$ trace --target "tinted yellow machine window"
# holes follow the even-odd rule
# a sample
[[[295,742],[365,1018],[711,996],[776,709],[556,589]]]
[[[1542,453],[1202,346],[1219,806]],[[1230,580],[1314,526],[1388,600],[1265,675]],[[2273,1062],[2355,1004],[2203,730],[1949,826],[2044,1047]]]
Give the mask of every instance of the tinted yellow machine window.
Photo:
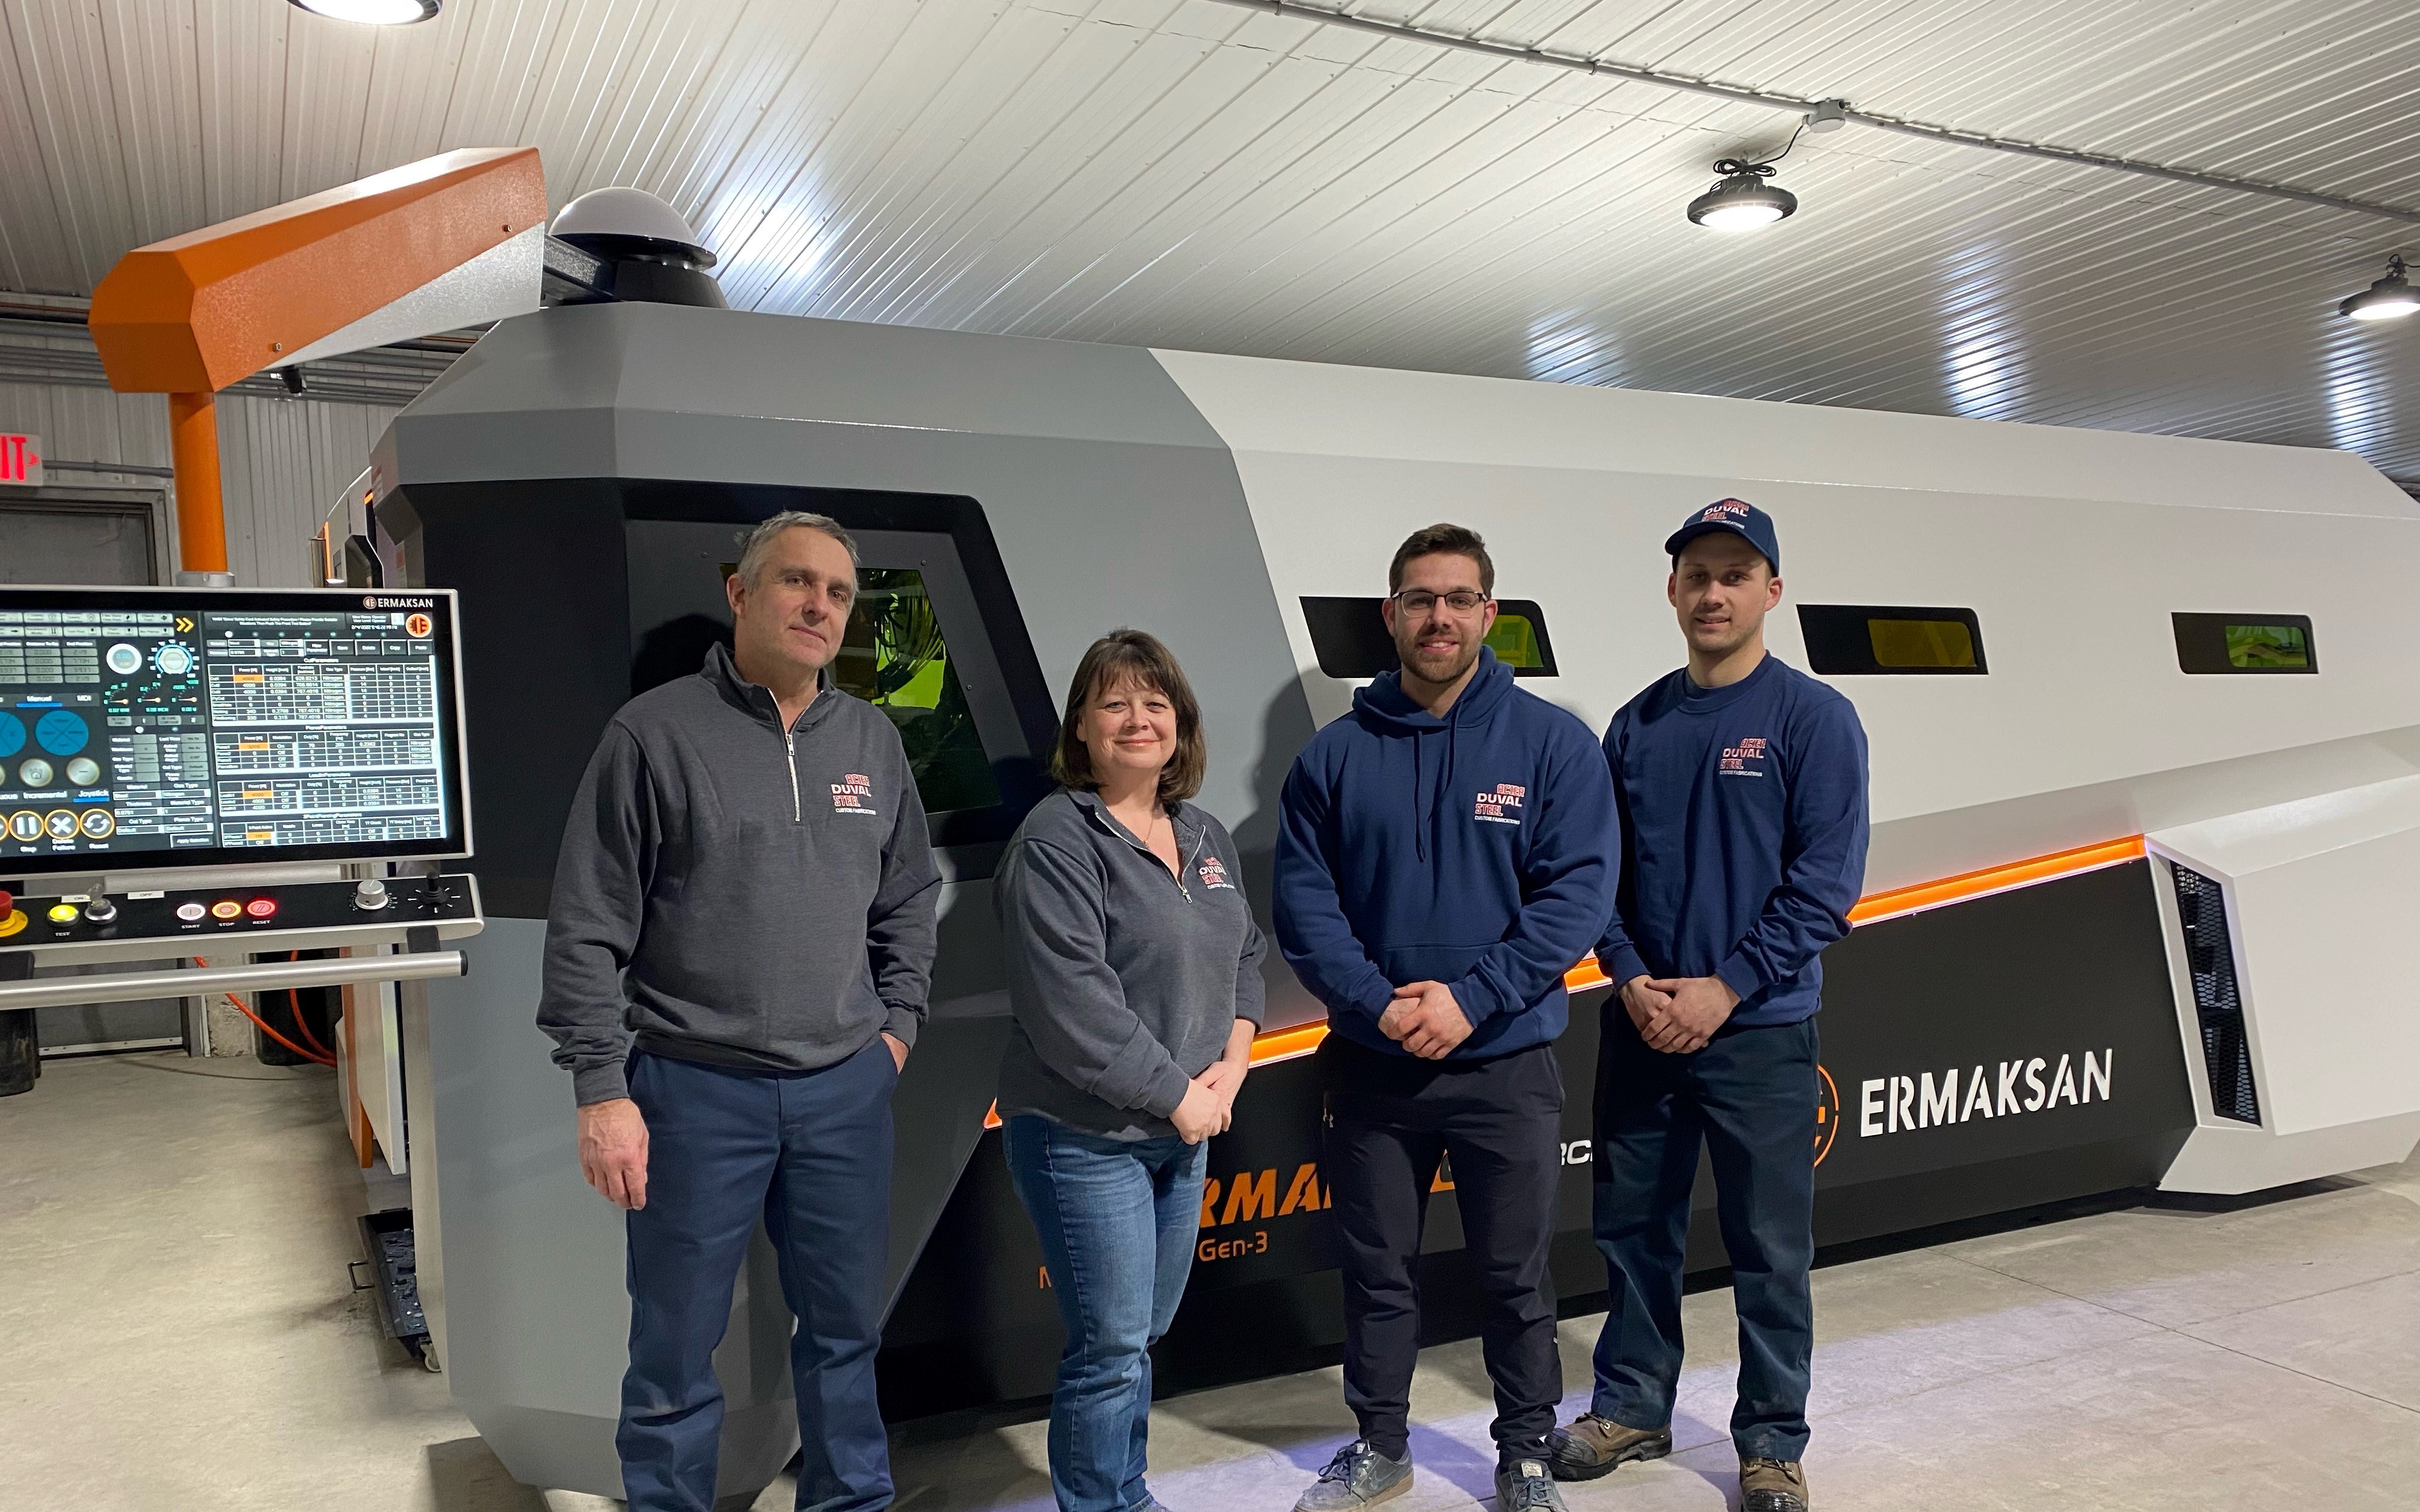
[[[1516,669],[1535,668],[1541,664],[1534,626],[1527,616],[1500,611],[1484,642],[1506,666]]]
[[[1966,624],[1952,620],[1876,619],[1868,620],[1868,628],[1875,661],[1884,668],[1971,668],[1977,665],[1973,637]]]

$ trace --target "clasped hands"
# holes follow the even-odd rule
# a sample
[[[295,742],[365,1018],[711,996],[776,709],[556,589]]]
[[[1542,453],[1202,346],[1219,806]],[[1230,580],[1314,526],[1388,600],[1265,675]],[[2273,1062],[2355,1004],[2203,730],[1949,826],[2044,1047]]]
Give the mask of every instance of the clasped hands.
[[[1701,1048],[1729,1018],[1740,1000],[1736,993],[1718,977],[1654,979],[1642,975],[1624,981],[1620,990],[1621,1000],[1647,1047],[1668,1054],[1686,1054]]]
[[[1379,1030],[1414,1056],[1430,1059],[1442,1059],[1471,1034],[1472,1025],[1447,985],[1431,980],[1395,986],[1393,998],[1378,1021]]]
[[[1233,1103],[1249,1067],[1249,1037],[1242,1057],[1231,1053],[1215,1061],[1200,1074],[1191,1078],[1182,1102],[1169,1119],[1186,1144],[1198,1144],[1214,1135],[1227,1132],[1232,1125]]]

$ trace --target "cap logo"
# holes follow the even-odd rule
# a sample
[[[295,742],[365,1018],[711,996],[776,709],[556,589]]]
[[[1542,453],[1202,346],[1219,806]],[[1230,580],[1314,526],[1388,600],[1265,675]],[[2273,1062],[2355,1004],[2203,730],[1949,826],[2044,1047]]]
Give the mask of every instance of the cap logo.
[[[1742,501],[1734,500],[1725,500],[1709,506],[1699,517],[1699,522],[1728,523],[1734,517],[1745,517],[1751,507]]]

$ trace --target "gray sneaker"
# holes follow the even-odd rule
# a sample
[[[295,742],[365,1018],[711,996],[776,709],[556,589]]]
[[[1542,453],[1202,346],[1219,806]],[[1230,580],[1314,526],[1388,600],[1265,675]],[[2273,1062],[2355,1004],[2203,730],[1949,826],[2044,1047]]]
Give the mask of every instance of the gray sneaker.
[[[1295,1512],[1353,1512],[1401,1494],[1411,1488],[1413,1468],[1408,1457],[1398,1461],[1379,1454],[1364,1441],[1355,1440],[1339,1450],[1312,1486],[1295,1504]]]
[[[1542,1457],[1501,1462],[1495,1476],[1497,1512],[1567,1512],[1551,1475],[1548,1460]]]

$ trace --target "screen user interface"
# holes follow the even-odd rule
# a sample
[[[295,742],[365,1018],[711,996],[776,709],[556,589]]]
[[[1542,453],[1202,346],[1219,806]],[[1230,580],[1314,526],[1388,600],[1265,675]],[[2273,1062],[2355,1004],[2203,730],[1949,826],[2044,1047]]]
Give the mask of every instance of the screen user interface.
[[[442,598],[411,599],[417,607],[389,609],[352,595],[248,595],[255,607],[175,594],[95,594],[76,607],[31,607],[13,595],[0,598],[0,876],[8,857],[106,855],[131,865],[199,852],[276,850],[288,853],[440,854],[448,849],[458,802],[447,735],[451,714]]]

